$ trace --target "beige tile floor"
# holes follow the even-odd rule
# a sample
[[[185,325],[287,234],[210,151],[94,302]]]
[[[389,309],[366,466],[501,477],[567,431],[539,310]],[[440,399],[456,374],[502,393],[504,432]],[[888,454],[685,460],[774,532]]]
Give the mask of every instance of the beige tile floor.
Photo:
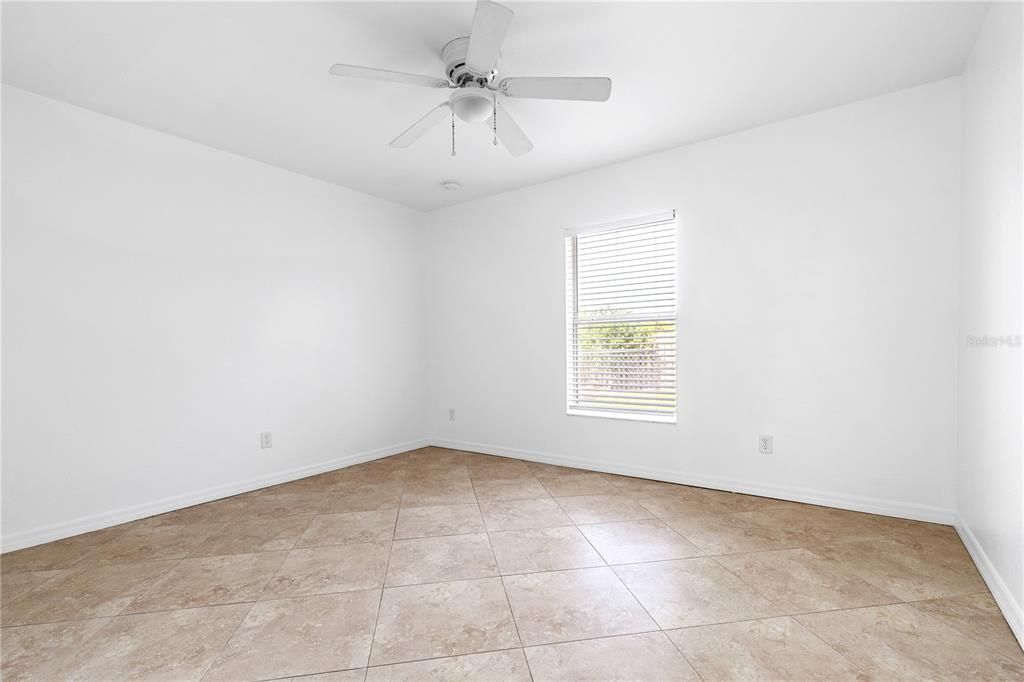
[[[3,680],[194,680],[344,682],[395,680],[1024,680],[1024,657],[959,540],[947,527],[428,447],[397,456],[3,555],[0,613]]]

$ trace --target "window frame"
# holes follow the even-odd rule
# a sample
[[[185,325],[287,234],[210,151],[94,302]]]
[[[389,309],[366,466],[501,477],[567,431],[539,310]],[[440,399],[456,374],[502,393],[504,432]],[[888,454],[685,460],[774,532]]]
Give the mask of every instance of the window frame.
[[[566,323],[565,344],[566,351],[565,378],[565,395],[566,415],[573,417],[586,417],[669,424],[677,424],[679,403],[678,386],[679,361],[678,357],[679,318],[678,301],[678,228],[676,211],[672,210],[650,215],[582,227],[566,229],[564,242],[565,254],[565,306]],[[579,286],[578,237],[624,229],[671,223],[672,227],[673,253],[671,278],[672,294],[671,311],[670,315],[627,315],[625,321],[643,323],[671,320],[674,325],[671,338],[673,351],[671,388],[674,401],[671,413],[659,413],[653,410],[597,409],[578,407],[580,402],[578,376],[574,382],[574,367],[579,363],[577,338],[579,326]],[[574,403],[574,386],[576,391]]]

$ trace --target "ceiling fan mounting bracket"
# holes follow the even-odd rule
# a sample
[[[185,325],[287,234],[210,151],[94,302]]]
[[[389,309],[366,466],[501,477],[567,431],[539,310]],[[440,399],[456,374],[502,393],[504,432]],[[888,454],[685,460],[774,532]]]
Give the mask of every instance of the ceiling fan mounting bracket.
[[[445,73],[451,82],[457,87],[463,87],[467,85],[478,85],[484,87],[488,87],[497,75],[497,69],[492,69],[488,74],[479,74],[470,70],[466,64],[466,58],[468,50],[469,40],[468,35],[450,40],[442,49],[441,57],[445,68]]]

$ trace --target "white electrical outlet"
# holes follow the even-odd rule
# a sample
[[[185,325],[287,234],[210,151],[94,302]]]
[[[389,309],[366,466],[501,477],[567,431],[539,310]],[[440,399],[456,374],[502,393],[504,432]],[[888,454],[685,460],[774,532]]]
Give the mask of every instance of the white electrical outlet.
[[[454,408],[449,408],[448,413],[448,417],[449,421],[453,421],[453,423],[456,419],[455,410]]]
[[[773,437],[770,435],[759,435],[758,440],[758,448],[759,454],[773,454]]]
[[[260,437],[260,445],[261,449],[271,448],[273,443],[272,436],[272,432],[261,432]]]

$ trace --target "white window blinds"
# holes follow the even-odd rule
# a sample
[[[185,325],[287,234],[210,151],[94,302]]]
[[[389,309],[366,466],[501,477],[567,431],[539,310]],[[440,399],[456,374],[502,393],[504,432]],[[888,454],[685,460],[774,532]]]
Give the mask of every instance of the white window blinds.
[[[568,413],[675,422],[676,409],[676,315],[676,226],[673,212],[608,225],[567,231],[566,241],[567,303],[567,409]]]

